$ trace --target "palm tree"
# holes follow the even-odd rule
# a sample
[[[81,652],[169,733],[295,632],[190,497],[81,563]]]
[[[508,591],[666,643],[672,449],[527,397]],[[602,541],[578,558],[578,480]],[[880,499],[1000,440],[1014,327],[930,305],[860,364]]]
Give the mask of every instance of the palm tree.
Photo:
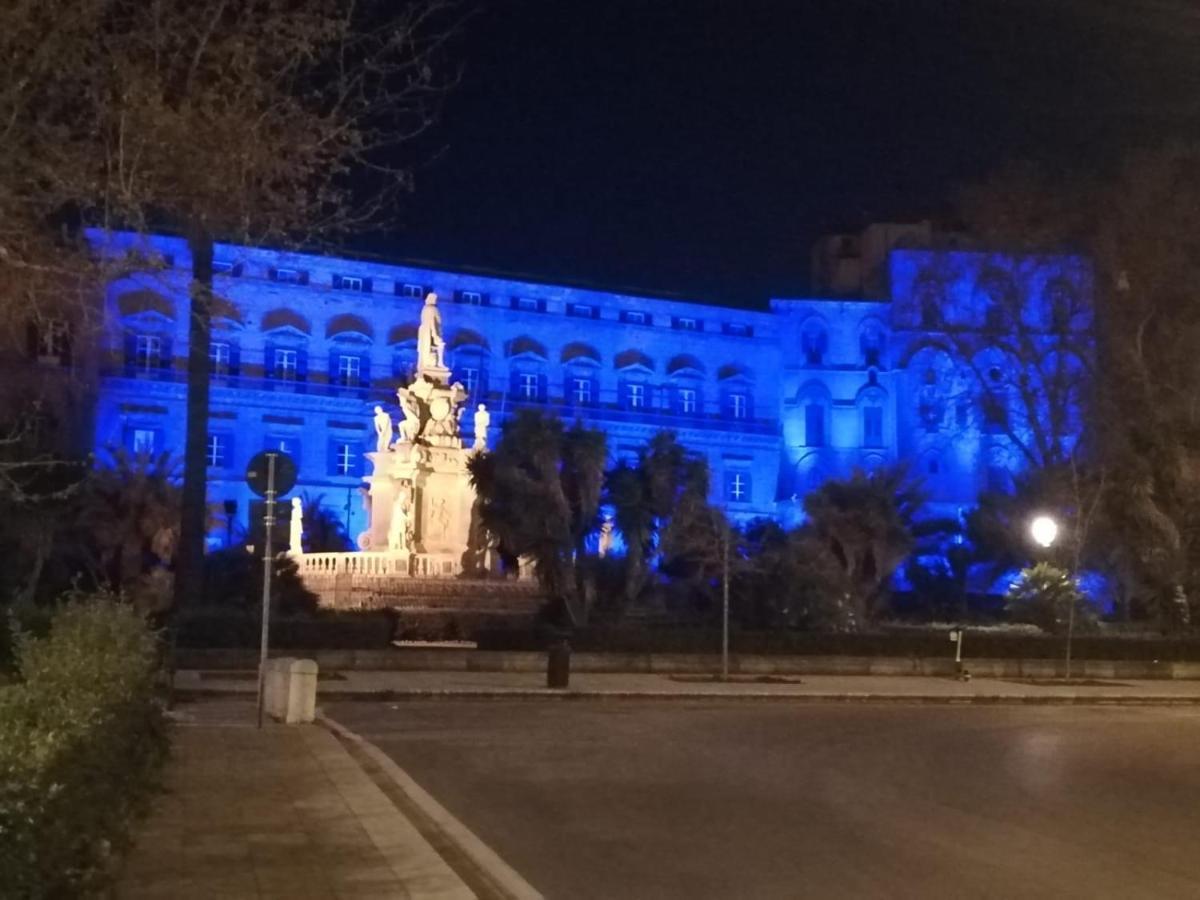
[[[592,590],[584,543],[597,526],[606,449],[605,434],[576,425],[566,430],[561,420],[534,410],[522,410],[506,423],[494,451],[473,455],[468,462],[472,484],[479,499],[482,524],[497,540],[501,554],[511,557],[532,557],[536,576],[553,602],[561,604],[573,624],[585,622]]]
[[[804,498],[809,530],[842,571],[860,626],[874,619],[879,611],[884,584],[914,547],[913,525],[923,501],[920,491],[909,479],[903,466],[866,474],[857,469],[849,479],[827,481]]]
[[[707,505],[709,474],[706,460],[680,444],[673,432],[663,431],[653,436],[646,446],[640,450],[635,466],[622,461],[609,473],[606,484],[606,500],[614,509],[614,520],[626,543],[626,602],[633,602],[648,584],[650,563],[664,542],[670,545],[673,521],[679,511],[700,510],[702,516]]]
[[[155,456],[144,454],[132,455],[119,449],[113,454],[114,464],[94,471],[83,487],[78,521],[91,557],[91,566],[98,581],[114,590],[139,593],[151,579],[169,592],[167,570],[174,559],[179,538],[181,500],[178,462],[166,453]],[[146,601],[157,612],[170,599],[168,593]]]

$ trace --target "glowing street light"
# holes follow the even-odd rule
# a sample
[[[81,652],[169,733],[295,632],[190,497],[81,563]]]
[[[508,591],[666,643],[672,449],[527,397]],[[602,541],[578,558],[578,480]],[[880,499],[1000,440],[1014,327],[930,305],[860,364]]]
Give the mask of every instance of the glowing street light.
[[[1057,538],[1058,532],[1058,525],[1054,519],[1046,515],[1039,515],[1033,519],[1030,525],[1030,532],[1033,539],[1038,545],[1044,548],[1049,548]]]

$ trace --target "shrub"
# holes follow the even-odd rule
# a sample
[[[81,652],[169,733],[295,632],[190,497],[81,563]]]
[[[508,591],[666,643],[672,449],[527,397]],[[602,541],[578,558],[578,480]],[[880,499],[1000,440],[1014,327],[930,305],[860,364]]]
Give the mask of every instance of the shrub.
[[[17,637],[17,683],[0,691],[0,833],[0,882],[5,896],[38,897],[78,896],[99,889],[110,869],[109,857],[127,841],[130,820],[147,799],[166,746],[162,714],[155,697],[157,638],[136,611],[112,597],[100,596],[69,601],[54,617],[46,638]]]
[[[1020,577],[1008,592],[1006,608],[1013,621],[1031,623],[1050,633],[1060,633],[1066,630],[1073,606],[1075,628],[1083,630],[1095,624],[1095,613],[1067,573],[1047,563],[1039,563],[1031,568],[1023,570]]]

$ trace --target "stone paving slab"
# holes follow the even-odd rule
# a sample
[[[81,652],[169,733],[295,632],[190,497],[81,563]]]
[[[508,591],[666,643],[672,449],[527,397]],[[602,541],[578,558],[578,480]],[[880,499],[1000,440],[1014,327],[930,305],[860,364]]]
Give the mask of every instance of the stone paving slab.
[[[326,729],[316,726],[254,725],[254,706],[248,702],[225,701],[183,706],[172,734],[172,755],[165,772],[165,790],[140,828],[116,889],[117,898],[187,900],[191,898],[364,900],[368,898],[427,898],[431,900],[466,900],[475,896]]]
[[[547,690],[543,674],[521,672],[399,671],[346,671],[336,680],[320,682],[317,701],[366,700],[519,698],[614,699],[712,699],[803,700],[817,702],[1025,703],[1182,705],[1200,703],[1200,680],[1106,680],[1084,685],[977,678],[964,683],[948,677],[906,676],[828,676],[816,675],[771,679],[736,678],[728,682],[658,674],[572,674],[568,690]],[[198,672],[177,672],[176,688],[184,694],[228,696],[254,692],[254,682],[236,678],[200,677]]]

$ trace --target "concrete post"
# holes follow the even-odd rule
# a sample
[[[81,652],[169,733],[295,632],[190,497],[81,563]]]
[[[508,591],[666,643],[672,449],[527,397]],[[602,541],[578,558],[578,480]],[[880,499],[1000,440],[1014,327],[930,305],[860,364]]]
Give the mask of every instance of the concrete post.
[[[312,659],[295,659],[289,661],[287,676],[288,687],[284,720],[288,724],[311,724],[315,719],[316,697],[318,674],[318,664]]]

